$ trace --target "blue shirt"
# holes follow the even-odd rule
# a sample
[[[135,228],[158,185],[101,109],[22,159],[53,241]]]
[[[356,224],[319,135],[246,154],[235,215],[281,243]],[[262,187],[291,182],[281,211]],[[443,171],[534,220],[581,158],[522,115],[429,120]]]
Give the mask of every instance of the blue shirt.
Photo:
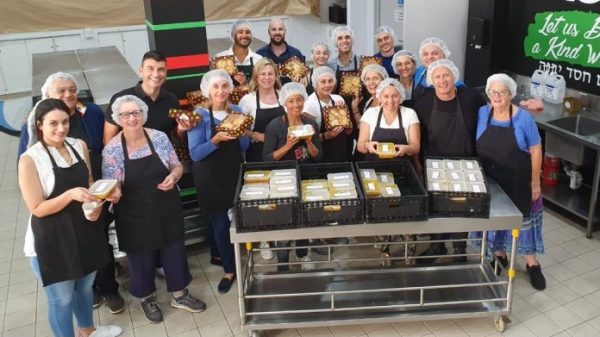
[[[512,119],[516,140],[519,147],[522,151],[529,152],[529,148],[541,143],[541,138],[537,127],[534,120],[529,112],[521,108],[519,108],[516,113],[513,110],[513,117]],[[487,128],[488,124],[487,123],[490,112],[490,105],[484,105],[479,109],[478,116],[478,122],[476,134],[476,140],[480,137]],[[492,118],[490,124],[495,126],[506,127],[510,127],[510,121],[499,122]]]
[[[373,55],[376,57],[378,57],[382,58],[382,65],[386,70],[390,78],[397,78],[397,76],[394,71],[394,65],[392,65],[393,55],[391,56],[387,56],[387,57],[382,55],[381,52],[379,52]]]
[[[257,50],[256,53],[264,57],[270,58],[274,63],[278,64],[282,64],[286,61],[293,56],[297,57],[303,62],[305,62],[305,56],[296,48],[289,45],[284,41],[286,48],[284,52],[280,56],[276,56],[272,51],[270,43]]]
[[[213,136],[211,128],[210,115],[209,111],[201,108],[199,108],[194,111],[199,113],[202,118],[202,121],[198,123],[195,127],[187,132],[190,156],[193,161],[198,161],[202,160],[220,147],[214,144],[210,141]],[[245,152],[249,146],[250,142],[249,138],[245,136],[241,136],[239,139],[240,143],[240,151]],[[239,106],[230,104],[229,107],[232,111],[242,113],[242,110]],[[223,121],[214,117],[215,127]]]

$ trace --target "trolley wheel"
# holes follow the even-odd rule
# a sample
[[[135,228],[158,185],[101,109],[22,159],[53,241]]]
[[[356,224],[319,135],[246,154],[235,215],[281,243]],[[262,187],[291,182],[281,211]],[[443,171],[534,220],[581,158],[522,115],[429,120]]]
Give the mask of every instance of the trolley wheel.
[[[495,323],[495,327],[498,332],[504,332],[506,327],[507,320],[508,319],[503,316],[499,316],[501,317],[496,318],[494,322]]]

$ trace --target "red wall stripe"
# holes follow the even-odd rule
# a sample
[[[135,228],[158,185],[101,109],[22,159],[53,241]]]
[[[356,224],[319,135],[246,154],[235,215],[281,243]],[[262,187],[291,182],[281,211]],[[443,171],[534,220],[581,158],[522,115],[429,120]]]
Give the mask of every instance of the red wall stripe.
[[[190,55],[171,57],[167,57],[167,69],[171,70],[174,69],[191,68],[196,67],[209,66],[209,54],[193,54],[195,55]]]

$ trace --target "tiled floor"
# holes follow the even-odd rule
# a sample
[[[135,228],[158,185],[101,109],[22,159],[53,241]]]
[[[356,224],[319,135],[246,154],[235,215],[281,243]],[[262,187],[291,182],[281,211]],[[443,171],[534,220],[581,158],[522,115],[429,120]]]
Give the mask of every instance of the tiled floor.
[[[540,258],[548,283],[548,288],[542,292],[535,291],[527,282],[521,263],[515,288],[514,307],[511,318],[513,323],[509,324],[504,334],[496,333],[492,318],[481,318],[403,323],[328,327],[269,331],[267,336],[367,336],[371,337],[402,336],[600,336],[600,241],[597,234],[591,239],[586,239],[581,228],[569,225],[550,213],[546,213],[544,225],[547,254]],[[51,336],[47,320],[46,299],[23,254],[22,249],[28,211],[20,198],[16,177],[15,155],[17,146],[17,138],[0,133],[0,335],[6,337]],[[228,295],[220,295],[216,290],[216,285],[222,275],[220,269],[209,264],[205,247],[197,247],[190,252],[189,262],[194,278],[190,291],[208,303],[208,310],[198,315],[171,309],[168,305],[168,296],[164,290],[164,282],[158,281],[160,287],[159,300],[165,316],[165,323],[154,325],[146,321],[136,300],[127,294],[122,285],[121,290],[127,300],[128,306],[126,311],[117,315],[110,315],[104,306],[94,312],[96,321],[103,324],[117,324],[125,330],[123,336],[152,337],[156,336],[211,337],[242,336],[246,332],[241,332],[236,287]],[[123,285],[125,280],[120,276],[119,282]]]

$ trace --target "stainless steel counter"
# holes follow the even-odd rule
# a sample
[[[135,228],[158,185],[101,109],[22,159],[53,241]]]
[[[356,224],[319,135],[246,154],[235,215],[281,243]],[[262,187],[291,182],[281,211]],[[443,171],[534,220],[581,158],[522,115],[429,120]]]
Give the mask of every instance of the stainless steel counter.
[[[541,113],[531,113],[539,128],[553,132],[555,132],[572,140],[583,143],[586,146],[600,151],[600,129],[598,129],[596,133],[592,133],[588,135],[584,135],[578,134],[552,124],[555,121],[564,118],[575,116],[565,111],[562,104],[552,104],[544,102],[544,111]],[[600,121],[600,113],[591,111],[581,111],[577,115]]]

